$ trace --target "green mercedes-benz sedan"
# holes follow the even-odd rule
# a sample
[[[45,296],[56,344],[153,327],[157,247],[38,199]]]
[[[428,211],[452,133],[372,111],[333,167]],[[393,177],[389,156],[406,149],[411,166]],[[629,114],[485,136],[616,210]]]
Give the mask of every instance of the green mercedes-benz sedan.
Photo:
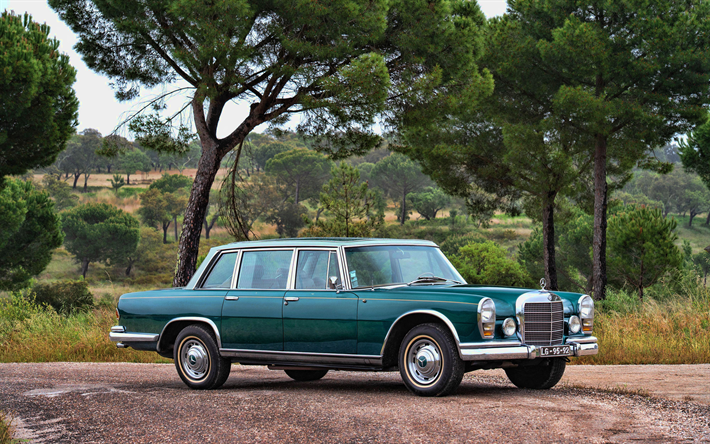
[[[110,338],[119,346],[152,351],[174,359],[177,372],[186,385],[195,389],[219,388],[228,378],[231,364],[266,365],[299,381],[319,380],[330,370],[399,371],[407,389],[420,396],[444,396],[456,390],[465,372],[481,369],[504,368],[510,380],[520,388],[549,389],[561,379],[568,357],[597,354],[598,348],[593,332],[594,302],[588,295],[564,292],[528,289],[468,285],[432,241],[380,239],[329,238],[313,239],[303,238],[234,243],[212,249],[186,287],[125,294],[119,299],[117,310],[120,324],[111,328]]]

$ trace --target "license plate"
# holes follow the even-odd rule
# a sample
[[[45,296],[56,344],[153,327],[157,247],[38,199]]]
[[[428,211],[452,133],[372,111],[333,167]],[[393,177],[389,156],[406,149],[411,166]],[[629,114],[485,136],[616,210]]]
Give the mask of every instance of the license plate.
[[[557,356],[568,356],[572,354],[571,347],[569,346],[544,346],[539,348],[540,352],[539,357]]]

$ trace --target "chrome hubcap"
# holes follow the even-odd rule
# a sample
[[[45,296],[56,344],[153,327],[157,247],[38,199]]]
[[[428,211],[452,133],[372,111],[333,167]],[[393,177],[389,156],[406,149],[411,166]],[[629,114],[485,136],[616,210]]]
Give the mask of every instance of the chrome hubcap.
[[[407,362],[409,373],[416,382],[423,385],[433,384],[441,373],[441,354],[437,345],[431,339],[423,338],[418,340],[410,347],[407,358]]]
[[[192,379],[198,380],[204,378],[207,374],[209,370],[209,356],[203,344],[195,339],[190,339],[184,343],[181,352],[182,367],[187,375]]]

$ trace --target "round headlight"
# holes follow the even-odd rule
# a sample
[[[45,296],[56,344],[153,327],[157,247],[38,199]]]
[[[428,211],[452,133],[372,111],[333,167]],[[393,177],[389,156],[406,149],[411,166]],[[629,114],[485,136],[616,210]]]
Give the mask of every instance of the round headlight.
[[[571,316],[569,320],[569,330],[570,334],[578,334],[581,328],[581,322],[579,317],[575,316]]]
[[[488,298],[484,298],[479,305],[479,311],[481,318],[481,323],[486,323],[495,322],[496,315],[495,306],[494,302]]]
[[[514,319],[512,318],[506,318],[503,323],[502,326],[502,330],[505,336],[511,336],[515,334],[517,329],[516,323]]]
[[[585,319],[592,319],[594,316],[594,302],[590,296],[584,294],[579,300],[580,318]]]

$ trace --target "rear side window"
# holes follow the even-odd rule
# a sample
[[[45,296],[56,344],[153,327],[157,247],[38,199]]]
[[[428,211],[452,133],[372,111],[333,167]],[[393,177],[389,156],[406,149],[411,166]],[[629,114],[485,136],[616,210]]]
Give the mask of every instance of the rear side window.
[[[222,254],[212,269],[201,288],[230,288],[236,260],[237,256],[236,252]]]
[[[286,289],[292,254],[292,250],[268,250],[266,251],[248,251],[243,253],[238,280],[237,289]]]
[[[340,275],[338,265],[337,255],[335,251],[305,251],[301,250],[298,255],[296,275],[296,289],[315,289],[319,290],[334,289],[336,285],[340,284]],[[334,279],[334,283],[330,282]]]

